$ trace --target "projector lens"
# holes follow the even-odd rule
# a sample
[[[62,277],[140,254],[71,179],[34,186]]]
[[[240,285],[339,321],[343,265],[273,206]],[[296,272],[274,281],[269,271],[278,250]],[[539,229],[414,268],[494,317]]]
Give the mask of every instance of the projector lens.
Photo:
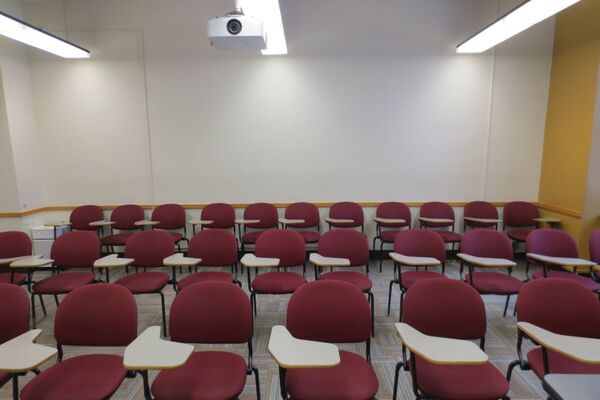
[[[232,35],[236,35],[240,33],[242,29],[242,25],[240,21],[236,19],[232,19],[228,21],[227,26],[227,31]]]

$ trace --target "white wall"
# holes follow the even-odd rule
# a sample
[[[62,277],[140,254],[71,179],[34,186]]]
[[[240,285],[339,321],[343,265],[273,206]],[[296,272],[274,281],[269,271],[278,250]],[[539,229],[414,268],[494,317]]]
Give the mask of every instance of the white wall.
[[[358,0],[303,1],[281,0],[290,54],[284,57],[224,54],[208,48],[204,21],[227,10],[228,2],[180,0],[65,0],[65,14],[62,1],[24,2],[26,19],[62,35],[67,27],[70,39],[92,51],[92,60],[66,61],[31,50],[31,65],[36,121],[39,128],[46,204],[115,204],[127,202],[158,203],[173,201],[182,203],[276,201],[396,200],[537,200],[552,43],[553,21],[542,23],[492,52],[472,56],[454,54],[455,45],[495,17],[509,2],[469,0],[393,1],[366,2]]]

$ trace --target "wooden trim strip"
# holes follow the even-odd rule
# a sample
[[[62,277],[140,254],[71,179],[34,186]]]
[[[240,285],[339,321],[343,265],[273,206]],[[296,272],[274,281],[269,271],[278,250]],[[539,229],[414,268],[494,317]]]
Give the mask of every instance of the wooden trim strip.
[[[551,204],[542,202],[537,202],[538,207],[542,209],[558,213],[564,215],[571,216],[577,218],[581,218],[582,216],[582,211],[567,208]]]

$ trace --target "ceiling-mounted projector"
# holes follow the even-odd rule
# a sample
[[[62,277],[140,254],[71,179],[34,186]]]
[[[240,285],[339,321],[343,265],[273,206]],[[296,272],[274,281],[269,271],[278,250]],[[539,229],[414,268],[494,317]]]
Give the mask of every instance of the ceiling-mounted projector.
[[[267,49],[267,40],[262,21],[253,17],[244,15],[238,0],[235,3],[235,10],[222,17],[217,17],[208,21],[208,37],[212,47],[221,50],[241,50],[250,51]]]

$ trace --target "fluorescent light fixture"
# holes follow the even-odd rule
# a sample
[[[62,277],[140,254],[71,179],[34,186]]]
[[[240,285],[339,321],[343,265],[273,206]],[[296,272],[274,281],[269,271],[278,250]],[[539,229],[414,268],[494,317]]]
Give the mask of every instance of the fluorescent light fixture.
[[[4,13],[0,11],[0,34],[31,46],[54,54],[64,58],[90,58],[89,51],[58,37],[33,26],[25,22]]]
[[[580,1],[581,0],[528,0],[492,24],[462,43],[457,48],[457,53],[481,53],[495,46],[511,37],[548,18],[568,7]]]
[[[256,17],[263,22],[263,26],[267,36],[267,48],[261,51],[263,55],[283,55],[287,54],[287,47],[280,8],[278,0],[242,0],[240,4],[245,15]]]

